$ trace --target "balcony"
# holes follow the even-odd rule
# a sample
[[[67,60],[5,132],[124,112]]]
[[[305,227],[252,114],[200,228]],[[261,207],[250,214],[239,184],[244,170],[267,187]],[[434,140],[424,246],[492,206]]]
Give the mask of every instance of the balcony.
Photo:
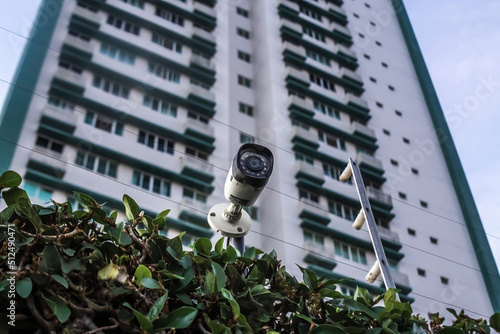
[[[362,77],[356,73],[344,67],[343,66],[338,75],[342,78],[341,79],[351,84],[359,86],[363,86],[363,84]]]
[[[323,170],[319,165],[312,165],[304,161],[296,161],[294,168],[296,178],[303,178],[307,179],[312,182],[322,185],[325,181]]]
[[[35,148],[30,154],[28,168],[36,170],[55,177],[60,179],[64,176],[68,164],[64,161],[64,157],[60,154],[48,149],[42,148],[36,145]]]
[[[391,269],[391,275],[396,285],[402,285],[406,287],[410,287],[409,279],[408,275],[405,274],[397,271],[392,271]]]
[[[287,104],[288,108],[291,113],[298,112],[302,114],[304,114],[310,117],[314,116],[314,108],[312,100],[308,99],[303,99],[299,97],[294,95],[289,95]]]
[[[193,10],[194,12],[198,12],[202,15],[210,18],[214,20],[216,19],[217,15],[215,9],[207,6],[203,4],[198,2],[194,2],[193,6]]]
[[[344,103],[349,107],[355,111],[364,113],[368,113],[369,111],[368,103],[365,100],[350,93],[346,93],[344,100]]]
[[[93,49],[94,49],[95,45],[92,41],[86,41],[71,35],[67,35],[64,41],[64,45],[65,44],[79,50],[83,51],[87,53],[92,53]]]
[[[63,68],[58,68],[55,73],[54,76],[60,79],[70,83],[76,86],[82,87],[82,89],[85,85],[85,80],[82,75],[74,72],[70,70]]]
[[[335,37],[341,41],[348,45],[352,45],[352,37],[351,33],[349,29],[334,22],[332,22],[330,26],[330,29]]]
[[[304,249],[309,250],[304,252],[306,254],[303,261],[308,264],[308,268],[313,269],[320,268],[321,271],[325,270],[330,271],[334,269],[337,264],[335,261],[335,253],[334,251],[316,243],[310,241],[306,241],[303,246]]]
[[[290,137],[291,137],[291,141],[294,143],[298,141],[306,145],[314,148],[315,149],[319,147],[319,143],[317,135],[313,132],[297,126],[293,126],[292,129]]]
[[[206,103],[212,106],[212,107],[215,106],[215,94],[212,92],[199,86],[193,85],[192,84],[189,88],[187,96],[188,99],[194,99],[199,100],[203,103]]]
[[[377,226],[377,230],[380,237],[397,242],[399,242],[399,236],[397,233],[390,230],[386,228],[379,226]]]
[[[337,18],[343,21],[346,21],[347,17],[347,15],[344,9],[335,4],[331,3],[328,3],[326,9],[330,12]]]
[[[290,56],[296,57],[300,59],[301,61],[305,61],[306,57],[306,53],[304,48],[301,46],[293,44],[289,42],[284,42],[282,46],[282,52],[285,57]]]
[[[214,133],[214,131],[213,127],[208,124],[202,123],[193,119],[189,118],[188,118],[184,124],[184,133],[194,132],[202,135],[208,137],[213,137]]]
[[[196,67],[213,72],[215,72],[215,65],[213,61],[199,55],[193,54],[190,59],[190,66]]]
[[[285,79],[287,82],[292,81],[302,86],[309,87],[310,83],[309,76],[308,72],[291,67],[287,67],[285,74]]]
[[[201,40],[206,42],[212,45],[214,45],[216,44],[216,40],[214,35],[211,33],[199,28],[195,27],[194,26],[192,32],[191,37],[194,39]]]
[[[327,208],[322,207],[319,203],[315,202],[302,198],[299,202],[298,209],[299,207],[299,217],[303,219],[308,219],[314,222],[314,223],[318,223],[323,225],[327,225],[330,221],[330,215]]]
[[[351,132],[354,136],[358,136],[363,137],[369,139],[373,141],[376,141],[375,131],[367,126],[355,121],[351,123],[350,133]]]
[[[61,109],[53,105],[47,104],[44,109],[42,117],[47,118],[61,124],[64,124],[64,127],[72,131],[65,131],[72,133],[75,128],[78,121],[78,115],[76,111],[64,109]]]
[[[97,25],[98,26],[101,24],[102,20],[102,16],[100,12],[93,12],[87,9],[83,8],[79,6],[76,6],[73,14],[81,17]]]
[[[361,152],[359,152],[356,156],[356,161],[360,167],[365,166],[378,170],[383,172],[383,167],[382,162],[378,159],[365,153]]]
[[[301,38],[302,34],[302,27],[300,24],[292,22],[288,20],[284,19],[283,18],[280,22],[280,31],[283,33],[287,32],[291,34],[294,38],[299,39]]]
[[[184,155],[179,158],[181,158],[181,162],[182,174],[186,174],[187,169],[188,170],[202,172],[202,173],[207,174],[211,176],[213,173],[213,165],[210,164],[203,160],[188,155]]]
[[[203,215],[204,217],[205,222],[206,220],[206,216],[210,210],[210,206],[208,204],[192,199],[194,198],[183,197],[182,198],[179,202],[178,207],[178,212],[188,211],[189,212],[198,215]]]
[[[287,0],[280,0],[279,3],[279,7],[283,7],[287,9],[288,10],[290,10],[295,13],[298,14],[300,10],[298,4],[294,2]]]

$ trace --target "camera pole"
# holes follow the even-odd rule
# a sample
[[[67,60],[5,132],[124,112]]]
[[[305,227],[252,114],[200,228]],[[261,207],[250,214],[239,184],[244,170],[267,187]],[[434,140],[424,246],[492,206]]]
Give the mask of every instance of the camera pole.
[[[381,272],[386,289],[392,288],[396,288],[395,283],[390,272],[389,266],[381,240],[377,230],[377,228],[366,191],[360,170],[356,162],[350,158],[347,166],[339,178],[341,182],[346,182],[352,175],[361,205],[361,209],[352,226],[357,230],[360,230],[365,221],[367,222],[368,230],[375,253],[376,257],[376,261],[367,275],[366,279],[369,283],[373,283]],[[397,301],[399,299],[398,293],[396,294]]]

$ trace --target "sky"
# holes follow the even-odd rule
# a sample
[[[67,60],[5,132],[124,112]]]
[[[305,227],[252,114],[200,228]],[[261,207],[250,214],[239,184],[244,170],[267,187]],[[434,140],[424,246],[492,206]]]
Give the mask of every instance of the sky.
[[[494,0],[476,0],[405,0],[404,2],[447,120],[479,211],[497,264],[500,264],[500,217],[498,188],[500,190],[500,157],[498,146],[500,142],[500,114],[497,109],[500,104],[500,70],[498,59],[500,52],[500,25],[497,20],[500,9],[500,1]],[[22,5],[14,1],[3,2],[0,16],[0,105],[2,105],[23,49],[25,38],[28,34],[41,0],[23,0]]]

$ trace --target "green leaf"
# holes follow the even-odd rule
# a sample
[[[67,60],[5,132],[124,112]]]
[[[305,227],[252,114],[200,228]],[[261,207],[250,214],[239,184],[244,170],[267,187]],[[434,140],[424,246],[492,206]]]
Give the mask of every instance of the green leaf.
[[[9,206],[17,203],[17,200],[22,197],[28,198],[26,191],[20,188],[16,187],[13,187],[7,191],[2,192],[2,196],[5,201],[5,203]]]
[[[74,195],[75,199],[79,202],[82,207],[88,210],[90,210],[90,207],[99,207],[99,204],[90,196],[86,194],[79,192],[74,191]]]
[[[0,225],[6,224],[10,219],[14,213],[18,208],[18,205],[16,204],[11,204],[3,210],[0,214]],[[2,196],[4,195],[3,193]]]
[[[118,276],[119,272],[119,266],[111,262],[108,265],[100,270],[99,271],[97,275],[97,279],[101,281],[102,280],[116,280]]]
[[[10,188],[19,186],[21,184],[22,180],[21,176],[17,173],[11,170],[7,170],[9,171],[6,171],[0,175],[0,189],[5,188]]]
[[[216,262],[212,262],[212,271],[215,275],[217,280],[217,288],[219,292],[226,286],[227,278],[223,268],[217,263]]]
[[[205,293],[210,297],[214,296],[218,290],[217,289],[217,280],[215,275],[211,272],[207,270],[205,278],[205,283],[204,290],[205,288]]]
[[[296,317],[304,320],[308,322],[308,323],[312,323],[313,322],[312,319],[300,313],[293,315],[293,317]]]
[[[19,295],[20,296],[24,299],[25,299],[31,294],[32,290],[32,283],[31,278],[27,277],[23,279],[16,282],[16,290]]]
[[[496,313],[491,316],[489,321],[492,328],[498,332],[500,332],[500,313]]]
[[[134,200],[129,196],[125,194],[124,193],[122,200],[123,203],[125,207],[126,212],[126,216],[128,220],[133,220],[139,215],[141,211],[140,208]]]
[[[165,226],[166,220],[168,215],[171,210],[169,209],[167,209],[157,214],[156,218],[154,220],[154,224],[157,225],[159,230],[163,230]]]
[[[163,289],[163,288],[157,281],[153,279],[148,277],[143,277],[140,283],[140,285],[145,287],[149,289]]]
[[[325,324],[315,327],[314,332],[314,334],[346,334],[349,332],[347,332],[342,328],[338,326],[326,324]]]
[[[351,311],[358,311],[363,313],[374,319],[377,318],[377,314],[373,311],[363,304],[352,299],[345,299],[344,301],[344,305]]]
[[[42,222],[39,216],[32,207],[31,204],[30,200],[26,197],[21,196],[17,199],[18,209],[21,213],[23,215],[28,219],[37,230],[42,226]]]
[[[464,334],[464,331],[456,327],[444,327],[444,328],[436,332],[436,334]]]
[[[75,250],[73,249],[68,248],[64,248],[63,251],[66,254],[70,256],[73,256],[75,254]]]
[[[151,308],[146,316],[150,321],[155,321],[162,310],[166,301],[168,297],[167,293],[162,296],[158,298]]]
[[[194,244],[194,249],[200,254],[208,256],[210,255],[212,247],[212,245],[209,239],[205,238],[198,238]]]
[[[240,316],[240,309],[239,305],[234,298],[229,290],[228,290],[224,288],[220,290],[224,298],[228,299],[229,302],[233,313],[236,319],[237,318]]]
[[[303,268],[299,266],[299,267],[303,274],[303,278],[304,282],[308,288],[312,291],[314,291],[316,287],[318,279],[317,280],[317,275],[312,271],[308,269],[304,268]]]
[[[228,264],[231,264],[236,262],[237,258],[237,253],[235,249],[234,249],[230,244],[226,249],[221,256],[221,262]]]
[[[173,328],[178,329],[188,328],[197,316],[198,311],[195,307],[183,306],[176,309],[165,316],[159,319],[154,322],[154,332],[156,332]]]
[[[357,287],[354,295],[354,299],[364,304],[365,305],[370,306],[373,304],[373,300],[368,290],[363,288]]]
[[[131,309],[139,323],[140,324],[140,328],[144,331],[150,331],[152,328],[153,330],[153,325],[151,321],[145,316],[141,313],[134,309],[132,307],[128,302],[123,303],[123,307],[124,306],[130,309]]]
[[[221,237],[216,243],[214,249],[217,255],[218,253],[218,255],[222,254],[223,250],[224,240],[225,242],[225,237]]]
[[[51,273],[55,272],[56,273],[61,271],[61,257],[59,252],[55,244],[48,244],[44,249],[42,255],[42,259],[40,263],[42,268],[47,272]]]
[[[327,288],[324,288],[319,291],[321,297],[326,298],[324,297],[335,298],[344,298],[345,296],[340,292],[339,291]]]
[[[142,279],[146,277],[151,278],[152,278],[152,274],[150,270],[145,266],[143,265],[139,265],[141,266],[138,266],[134,274],[136,280],[135,282],[137,286],[140,286],[141,284]]]
[[[63,286],[64,286],[67,290],[69,286],[67,281],[61,276],[56,274],[53,274],[51,275],[54,280]]]
[[[69,318],[71,314],[70,310],[66,304],[61,298],[54,296],[45,297],[42,292],[41,294],[40,294],[51,310],[56,316],[61,323],[65,323]]]
[[[86,269],[85,265],[78,259],[76,258],[64,259],[63,257],[61,267],[63,273],[66,274],[70,273],[73,270],[81,271]]]

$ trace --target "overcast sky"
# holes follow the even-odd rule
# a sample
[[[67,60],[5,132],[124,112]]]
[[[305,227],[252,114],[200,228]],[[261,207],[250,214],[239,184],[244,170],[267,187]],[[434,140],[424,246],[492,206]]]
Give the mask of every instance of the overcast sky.
[[[404,0],[405,4],[434,83],[443,109],[447,117],[451,131],[474,196],[493,251],[498,263],[500,262],[500,212],[498,204],[500,184],[500,156],[499,152],[500,136],[498,126],[500,122],[500,72],[499,68],[500,40],[500,26],[498,22],[498,13],[500,13],[500,0],[482,0],[480,7],[476,0]],[[11,81],[25,42],[23,38],[16,35],[27,36],[40,0],[23,0],[22,3],[14,1],[3,1],[0,15],[0,105],[2,105],[9,86],[6,82]],[[450,228],[456,227],[450,221]]]

